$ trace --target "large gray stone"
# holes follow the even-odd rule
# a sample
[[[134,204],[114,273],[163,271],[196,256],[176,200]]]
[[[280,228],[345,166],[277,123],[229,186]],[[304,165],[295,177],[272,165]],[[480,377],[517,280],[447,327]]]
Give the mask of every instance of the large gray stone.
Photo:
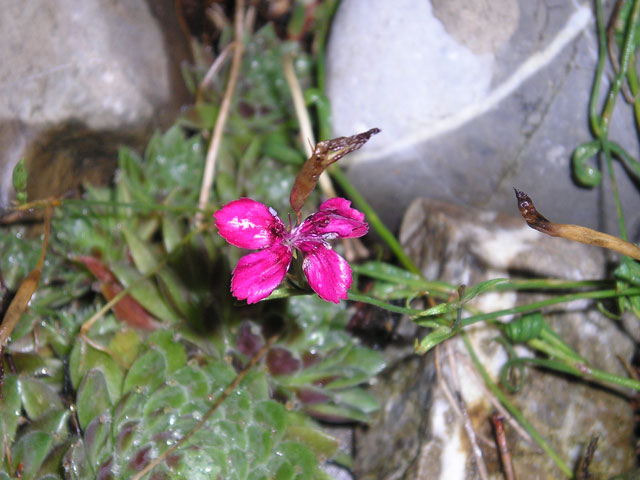
[[[608,181],[593,191],[575,186],[570,173],[570,157],[575,147],[591,138],[588,127],[587,108],[597,57],[595,21],[591,1],[553,2],[522,0],[483,1],[446,0],[343,0],[336,16],[328,48],[327,79],[335,135],[346,135],[376,126],[383,130],[362,149],[344,160],[350,163],[349,176],[390,226],[395,227],[412,199],[421,196],[505,212],[516,212],[512,185],[530,194],[541,212],[553,221],[581,224],[618,233]],[[620,99],[611,124],[611,137],[637,155],[637,135],[630,108]],[[622,169],[615,167],[631,236],[640,235],[640,209],[636,208],[639,193]],[[610,74],[604,78],[603,95]]]
[[[544,235],[527,227],[519,218],[418,198],[408,209],[401,228],[400,241],[427,278],[438,278],[454,284],[474,285],[487,279],[513,277],[553,277],[577,280],[602,278],[605,270],[605,255],[596,248]],[[442,385],[436,381],[433,351],[423,357],[408,356],[392,363],[372,389],[381,404],[370,425],[357,431],[355,469],[356,477],[363,480],[384,479],[437,479],[448,480],[480,478],[462,421],[445,395]],[[572,469],[592,435],[599,435],[600,439],[591,469],[594,478],[607,478],[630,469],[635,465],[633,413],[628,400],[614,391],[547,371],[527,367],[525,384],[518,393],[510,394],[509,399]],[[634,351],[634,343],[619,327],[618,323],[602,315],[591,302],[580,301],[543,310],[545,319],[558,334],[592,366],[625,377],[620,358],[629,363]],[[489,418],[494,408],[483,382],[472,363],[460,338],[455,337],[439,348],[441,382],[460,393],[477,436],[485,441],[477,440],[491,478],[502,478]],[[550,458],[535,443],[520,436],[510,424],[504,425],[517,479],[563,478],[562,473]],[[504,347],[493,339],[501,332],[491,323],[478,323],[466,331],[481,362],[496,383],[507,357]],[[540,294],[505,291],[485,293],[472,302],[479,311],[491,312],[542,299]],[[533,352],[523,344],[515,347],[519,356],[533,356]],[[452,367],[459,381],[457,388],[453,380]]]
[[[178,63],[188,55],[186,43],[179,32],[172,1],[123,0],[119,1],[95,0],[61,0],[53,2],[46,0],[5,0],[0,11],[0,147],[0,210],[8,205],[12,192],[10,187],[11,171],[20,157],[26,157],[31,175],[30,192],[34,183],[41,183],[40,195],[57,194],[75,186],[83,172],[113,167],[115,150],[119,143],[140,142],[153,130],[174,117],[185,94]]]

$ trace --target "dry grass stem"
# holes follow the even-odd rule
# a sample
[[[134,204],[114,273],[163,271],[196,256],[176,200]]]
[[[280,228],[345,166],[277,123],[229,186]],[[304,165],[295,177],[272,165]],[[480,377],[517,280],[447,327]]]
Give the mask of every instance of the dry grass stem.
[[[203,79],[199,84],[196,96],[196,103],[201,103],[204,90],[209,87],[215,76],[222,66],[227,59],[231,52],[235,47],[235,42],[232,42],[224,47],[212,64]]]
[[[503,423],[503,417],[497,413],[491,414],[491,420],[494,427],[496,442],[501,460],[502,463],[505,480],[515,480],[515,477],[512,462],[512,458],[508,448],[508,444]]]
[[[52,210],[52,206],[60,204],[55,201],[50,201],[46,204],[44,237],[42,243],[41,253],[36,266],[27,276],[22,282],[16,294],[9,305],[0,327],[0,349],[3,349],[7,344],[10,336],[18,322],[27,308],[33,294],[37,288],[41,277],[46,253],[46,249],[49,241]]]
[[[244,51],[243,33],[244,11],[244,0],[237,0],[234,23],[234,42],[233,47],[234,53],[229,76],[212,135],[205,162],[205,167],[198,205],[199,210],[195,218],[195,223],[198,228],[203,220],[203,212],[208,202],[210,193],[214,180],[216,159],[219,151],[226,122],[230,109],[232,99],[238,79]]]
[[[283,59],[283,71],[291,92],[294,107],[300,128],[300,141],[304,146],[307,159],[313,155],[313,147],[316,143],[313,132],[309,116],[304,99],[301,87],[294,70],[293,62],[294,58],[294,54],[287,54]],[[324,195],[329,198],[336,197],[337,195],[328,173],[325,171],[320,175],[319,182],[320,187]]]

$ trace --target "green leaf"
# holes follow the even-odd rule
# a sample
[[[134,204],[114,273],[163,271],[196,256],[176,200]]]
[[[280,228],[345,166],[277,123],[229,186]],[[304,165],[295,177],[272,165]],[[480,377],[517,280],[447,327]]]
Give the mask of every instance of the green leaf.
[[[466,289],[464,293],[460,299],[451,302],[439,304],[431,308],[424,310],[417,315],[418,318],[432,316],[441,315],[455,311],[461,308],[466,303],[477,296],[492,288],[496,285],[507,281],[507,279],[502,278],[490,279],[492,280],[485,281]]]
[[[253,419],[256,423],[272,433],[272,438],[276,441],[284,433],[287,422],[287,415],[286,411],[282,405],[274,401],[266,400],[254,406],[253,415]]]
[[[137,332],[131,328],[125,328],[116,332],[115,333],[109,343],[108,347],[113,353],[115,357],[119,359],[120,364],[127,366],[131,365],[137,357],[142,344],[141,340]]]
[[[358,409],[349,407],[327,403],[319,404],[309,404],[304,407],[304,411],[317,418],[331,422],[360,422],[365,424],[369,422],[369,416]]]
[[[327,434],[316,428],[304,425],[292,425],[287,428],[285,439],[303,443],[309,447],[314,453],[318,457],[322,460],[331,459],[338,449],[339,443],[337,439]]]
[[[251,371],[246,375],[241,384],[241,385],[255,400],[264,400],[270,398],[270,391],[266,376],[263,372]]]
[[[426,336],[418,343],[416,339],[416,344],[414,348],[416,354],[422,355],[426,353],[434,347],[445,340],[452,337],[456,332],[449,327],[445,326],[440,326],[432,331]]]
[[[278,448],[278,452],[284,459],[292,463],[295,467],[294,471],[297,478],[299,474],[301,478],[312,478],[317,469],[317,460],[311,451],[305,446],[299,443],[298,442],[287,442],[283,442]],[[280,479],[279,471],[275,478]],[[274,463],[278,463],[277,459]]]
[[[122,392],[125,394],[134,388],[141,389],[151,392],[164,382],[165,378],[167,365],[164,357],[158,350],[149,350],[136,360],[128,372],[124,380]]]
[[[21,437],[17,442],[12,445],[11,449],[12,461],[14,465],[23,464],[22,479],[27,480],[35,479],[39,469],[53,443],[54,438],[48,432],[32,432]]]
[[[271,432],[255,425],[250,425],[247,430],[248,445],[247,454],[250,456],[252,464],[257,465],[265,463],[271,455],[273,444]]]
[[[187,401],[187,395],[183,387],[174,385],[164,385],[153,393],[149,398],[145,405],[143,410],[144,416],[148,416],[153,412],[159,409],[161,410],[170,409],[178,409],[184,405]]]
[[[110,411],[104,414],[97,416],[92,420],[88,424],[84,431],[85,448],[88,461],[95,470],[113,454],[113,449],[111,431],[111,420]]]
[[[112,436],[121,440],[119,436],[124,429],[125,425],[141,418],[145,400],[148,396],[136,391],[132,391],[124,395],[112,410]],[[122,444],[117,444],[118,448],[122,449]]]
[[[201,370],[190,365],[187,365],[174,373],[172,377],[172,381],[184,386],[187,390],[189,398],[192,399],[202,398],[203,399],[207,397],[209,393],[209,383],[207,377]]]
[[[633,285],[640,286],[640,263],[636,261],[630,260],[622,261],[620,265],[615,269],[614,274],[615,277],[625,281]]]
[[[97,350],[93,348],[79,338],[75,343],[70,356],[69,365],[69,370],[72,384],[77,390],[85,375],[91,370],[96,368],[101,370],[106,381],[111,402],[116,403],[120,397],[122,392],[123,372],[112,357],[105,353]]]
[[[39,469],[36,478],[39,480],[60,480],[61,465],[63,465],[63,460],[65,455],[68,451],[74,440],[78,438],[66,438],[63,442],[55,444],[49,451]]]
[[[95,478],[95,472],[93,472],[89,465],[84,443],[82,439],[78,439],[71,447],[66,454],[62,463],[65,468],[66,478],[74,480],[82,480],[91,478]]]
[[[63,410],[64,407],[56,390],[52,387],[39,379],[31,377],[20,377],[18,380],[18,390],[20,393],[22,404],[29,418],[34,420],[53,410]]]
[[[505,278],[496,278],[494,279],[488,280],[477,284],[469,288],[467,288],[460,301],[461,303],[465,303],[488,290],[501,283],[507,282],[509,280]]]
[[[21,402],[20,393],[18,389],[18,379],[16,375],[5,373],[4,381],[2,389],[3,398],[0,401],[0,417],[3,421],[0,421],[0,437],[10,445],[15,439],[19,419],[21,415]],[[4,459],[5,453],[5,448],[0,448],[0,465]]]
[[[133,298],[137,301],[149,312],[159,319],[171,324],[177,323],[180,319],[178,315],[169,307],[156,286],[149,278],[143,279],[139,273],[134,269],[126,265],[120,264],[111,264],[110,269],[126,289],[135,284],[136,286],[129,291]]]
[[[16,193],[16,199],[18,204],[22,204],[26,203],[27,199],[27,188],[28,172],[26,166],[25,159],[21,158],[14,167],[12,176],[13,186]]]
[[[428,285],[421,276],[396,266],[387,263],[376,261],[371,261],[354,267],[354,271],[358,274],[385,281],[392,283],[410,286],[418,290],[425,290]]]
[[[380,352],[364,347],[355,347],[349,351],[348,355],[344,358],[343,365],[355,367],[371,376],[375,375],[384,369],[386,365],[384,358]]]
[[[181,227],[174,217],[168,214],[162,215],[162,238],[166,252],[169,253],[173,252],[181,243],[183,235]]]
[[[55,442],[59,442],[67,438],[68,434],[68,421],[70,414],[70,409],[65,409],[63,410],[53,410],[33,421],[29,423],[27,427],[20,433],[23,435],[32,432],[40,431],[45,432],[54,437]]]
[[[107,383],[101,370],[97,369],[91,369],[84,378],[78,390],[76,402],[78,418],[81,428],[85,429],[91,420],[111,408],[112,405],[108,391]]]
[[[379,405],[375,397],[367,391],[361,388],[353,388],[348,390],[338,391],[333,393],[333,398],[336,403],[358,409],[364,413],[368,414],[378,410]]]
[[[166,330],[159,330],[151,334],[147,342],[150,347],[159,351],[163,354],[167,363],[167,374],[170,374],[186,365],[187,361],[187,356],[183,346],[176,338],[173,332]]]
[[[226,386],[234,380],[236,373],[230,365],[219,361],[214,361],[203,367],[203,370],[211,380],[212,388],[212,393],[221,393],[226,387]]]
[[[144,275],[150,274],[150,273],[158,268],[159,262],[154,252],[152,247],[142,240],[131,230],[126,225],[122,225],[122,231],[134,262],[138,270]]]

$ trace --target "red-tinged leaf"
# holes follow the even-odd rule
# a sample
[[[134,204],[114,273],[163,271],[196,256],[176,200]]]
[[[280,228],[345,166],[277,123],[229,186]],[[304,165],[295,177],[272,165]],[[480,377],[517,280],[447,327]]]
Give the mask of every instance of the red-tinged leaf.
[[[321,174],[331,165],[346,155],[360,148],[369,140],[371,136],[380,132],[379,128],[374,128],[365,132],[348,137],[341,137],[317,143],[311,156],[305,163],[297,176],[291,192],[290,202],[293,209],[300,218],[301,210],[307,198],[315,187]]]
[[[318,390],[314,390],[309,388],[300,388],[295,391],[297,397],[302,403],[306,404],[325,403],[331,400],[330,397]]]
[[[78,256],[76,259],[84,265],[99,281],[104,282],[117,282],[115,275],[98,259],[94,257],[88,256]]]
[[[267,353],[266,363],[269,370],[273,375],[282,375],[293,374],[299,370],[301,363],[299,359],[295,358],[289,350],[281,347],[274,347]]]
[[[149,330],[153,330],[157,329],[161,326],[131,295],[127,294],[111,308],[118,319],[133,327]],[[123,288],[114,275],[98,258],[87,256],[80,256],[76,259],[88,268],[88,270],[97,278],[100,283],[100,291],[107,301],[111,300],[123,290]]]

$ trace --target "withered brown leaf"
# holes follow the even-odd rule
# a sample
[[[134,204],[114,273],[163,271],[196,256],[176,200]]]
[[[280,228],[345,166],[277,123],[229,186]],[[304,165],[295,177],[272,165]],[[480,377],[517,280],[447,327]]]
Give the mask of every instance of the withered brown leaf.
[[[300,220],[302,208],[306,200],[315,187],[321,174],[332,164],[352,152],[359,149],[369,140],[371,136],[380,132],[379,128],[373,128],[365,132],[348,137],[339,137],[334,139],[323,141],[317,143],[311,156],[303,165],[295,180],[290,197],[290,204]]]

